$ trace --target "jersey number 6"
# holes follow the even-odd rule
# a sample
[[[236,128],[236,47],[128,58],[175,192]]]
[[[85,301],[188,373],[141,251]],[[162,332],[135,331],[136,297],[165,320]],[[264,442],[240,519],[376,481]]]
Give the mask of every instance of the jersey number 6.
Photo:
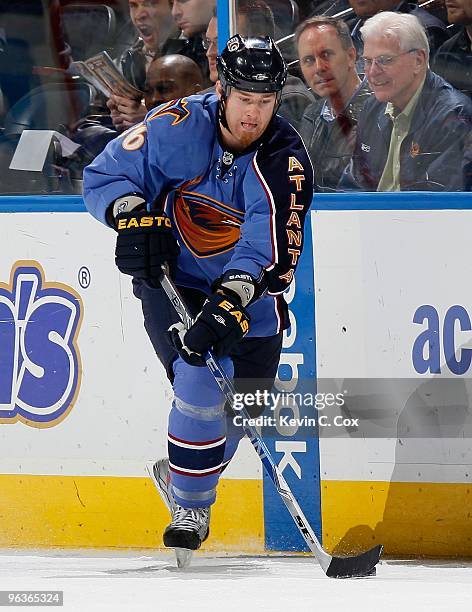
[[[141,124],[140,126],[134,127],[124,135],[124,139],[122,145],[123,149],[130,151],[135,151],[140,149],[143,145],[145,141],[145,135],[147,131],[146,125]]]

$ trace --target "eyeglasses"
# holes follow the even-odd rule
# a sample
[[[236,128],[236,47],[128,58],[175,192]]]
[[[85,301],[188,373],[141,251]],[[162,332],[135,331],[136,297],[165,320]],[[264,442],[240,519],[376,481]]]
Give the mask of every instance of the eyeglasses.
[[[385,69],[394,64],[397,58],[402,56],[419,50],[417,49],[411,49],[407,51],[399,54],[393,55],[381,55],[377,57],[373,58],[362,57],[363,66],[365,70],[370,70],[375,63],[380,69]]]
[[[216,38],[210,39],[204,36],[202,39],[202,45],[204,49],[205,50],[209,50],[211,46],[217,47],[218,43],[218,39]]]

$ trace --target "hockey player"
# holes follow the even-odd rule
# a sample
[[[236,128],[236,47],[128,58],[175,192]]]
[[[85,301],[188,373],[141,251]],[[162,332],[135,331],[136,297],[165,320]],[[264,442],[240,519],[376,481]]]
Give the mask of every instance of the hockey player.
[[[84,172],[84,199],[91,214],[117,231],[115,261],[120,271],[133,276],[134,294],[142,300],[145,328],[173,386],[174,396],[168,423],[168,460],[155,463],[153,475],[172,514],[172,521],[163,534],[165,546],[197,550],[208,535],[210,512],[221,472],[231,460],[245,432],[233,423],[231,410],[224,406],[224,399],[201,355],[211,348],[236,384],[244,380],[270,387],[277,372],[284,329],[289,327],[288,310],[282,294],[290,284],[302,251],[304,219],[313,196],[313,172],[307,152],[297,132],[285,120],[276,114],[286,76],[285,62],[271,38],[244,38],[234,35],[217,61],[219,78],[214,92],[167,102],[148,113],[146,119],[109,144]],[[165,262],[196,321],[186,332],[160,286],[161,267]]]

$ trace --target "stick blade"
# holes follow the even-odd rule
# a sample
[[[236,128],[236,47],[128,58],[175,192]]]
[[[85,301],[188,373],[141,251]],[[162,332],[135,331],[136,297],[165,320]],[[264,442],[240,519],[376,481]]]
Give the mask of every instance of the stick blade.
[[[371,549],[357,556],[343,557],[333,557],[326,571],[326,576],[334,578],[348,578],[363,577],[375,574],[375,567],[379,561],[383,549],[383,545],[377,545]]]

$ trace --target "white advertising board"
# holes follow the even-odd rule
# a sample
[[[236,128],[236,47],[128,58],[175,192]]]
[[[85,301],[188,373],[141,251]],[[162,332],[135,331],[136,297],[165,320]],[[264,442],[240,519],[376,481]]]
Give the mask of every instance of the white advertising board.
[[[15,325],[5,325],[0,355],[0,474],[38,474],[132,476],[143,476],[146,462],[166,454],[167,418],[172,397],[171,388],[144,330],[140,303],[131,292],[131,279],[118,273],[113,261],[115,234],[85,213],[4,213],[0,230],[0,318]],[[260,478],[259,462],[248,442],[243,441],[236,460],[225,473],[225,478]]]
[[[314,260],[317,377],[323,379],[349,380],[388,379],[385,384],[395,388],[395,380],[410,379],[411,395],[402,404],[393,399],[391,406],[381,405],[383,410],[390,411],[392,437],[352,439],[348,435],[322,439],[320,443],[321,478],[336,480],[358,480],[440,482],[470,482],[472,478],[472,440],[450,431],[453,418],[458,430],[469,414],[471,385],[469,378],[472,371],[472,262],[470,242],[470,210],[365,210],[360,211],[319,211],[311,213]],[[431,427],[431,421],[421,421],[428,410],[434,413],[435,435],[428,436],[424,427]],[[369,410],[365,409],[360,418],[369,418]],[[410,420],[405,428],[405,414]]]

